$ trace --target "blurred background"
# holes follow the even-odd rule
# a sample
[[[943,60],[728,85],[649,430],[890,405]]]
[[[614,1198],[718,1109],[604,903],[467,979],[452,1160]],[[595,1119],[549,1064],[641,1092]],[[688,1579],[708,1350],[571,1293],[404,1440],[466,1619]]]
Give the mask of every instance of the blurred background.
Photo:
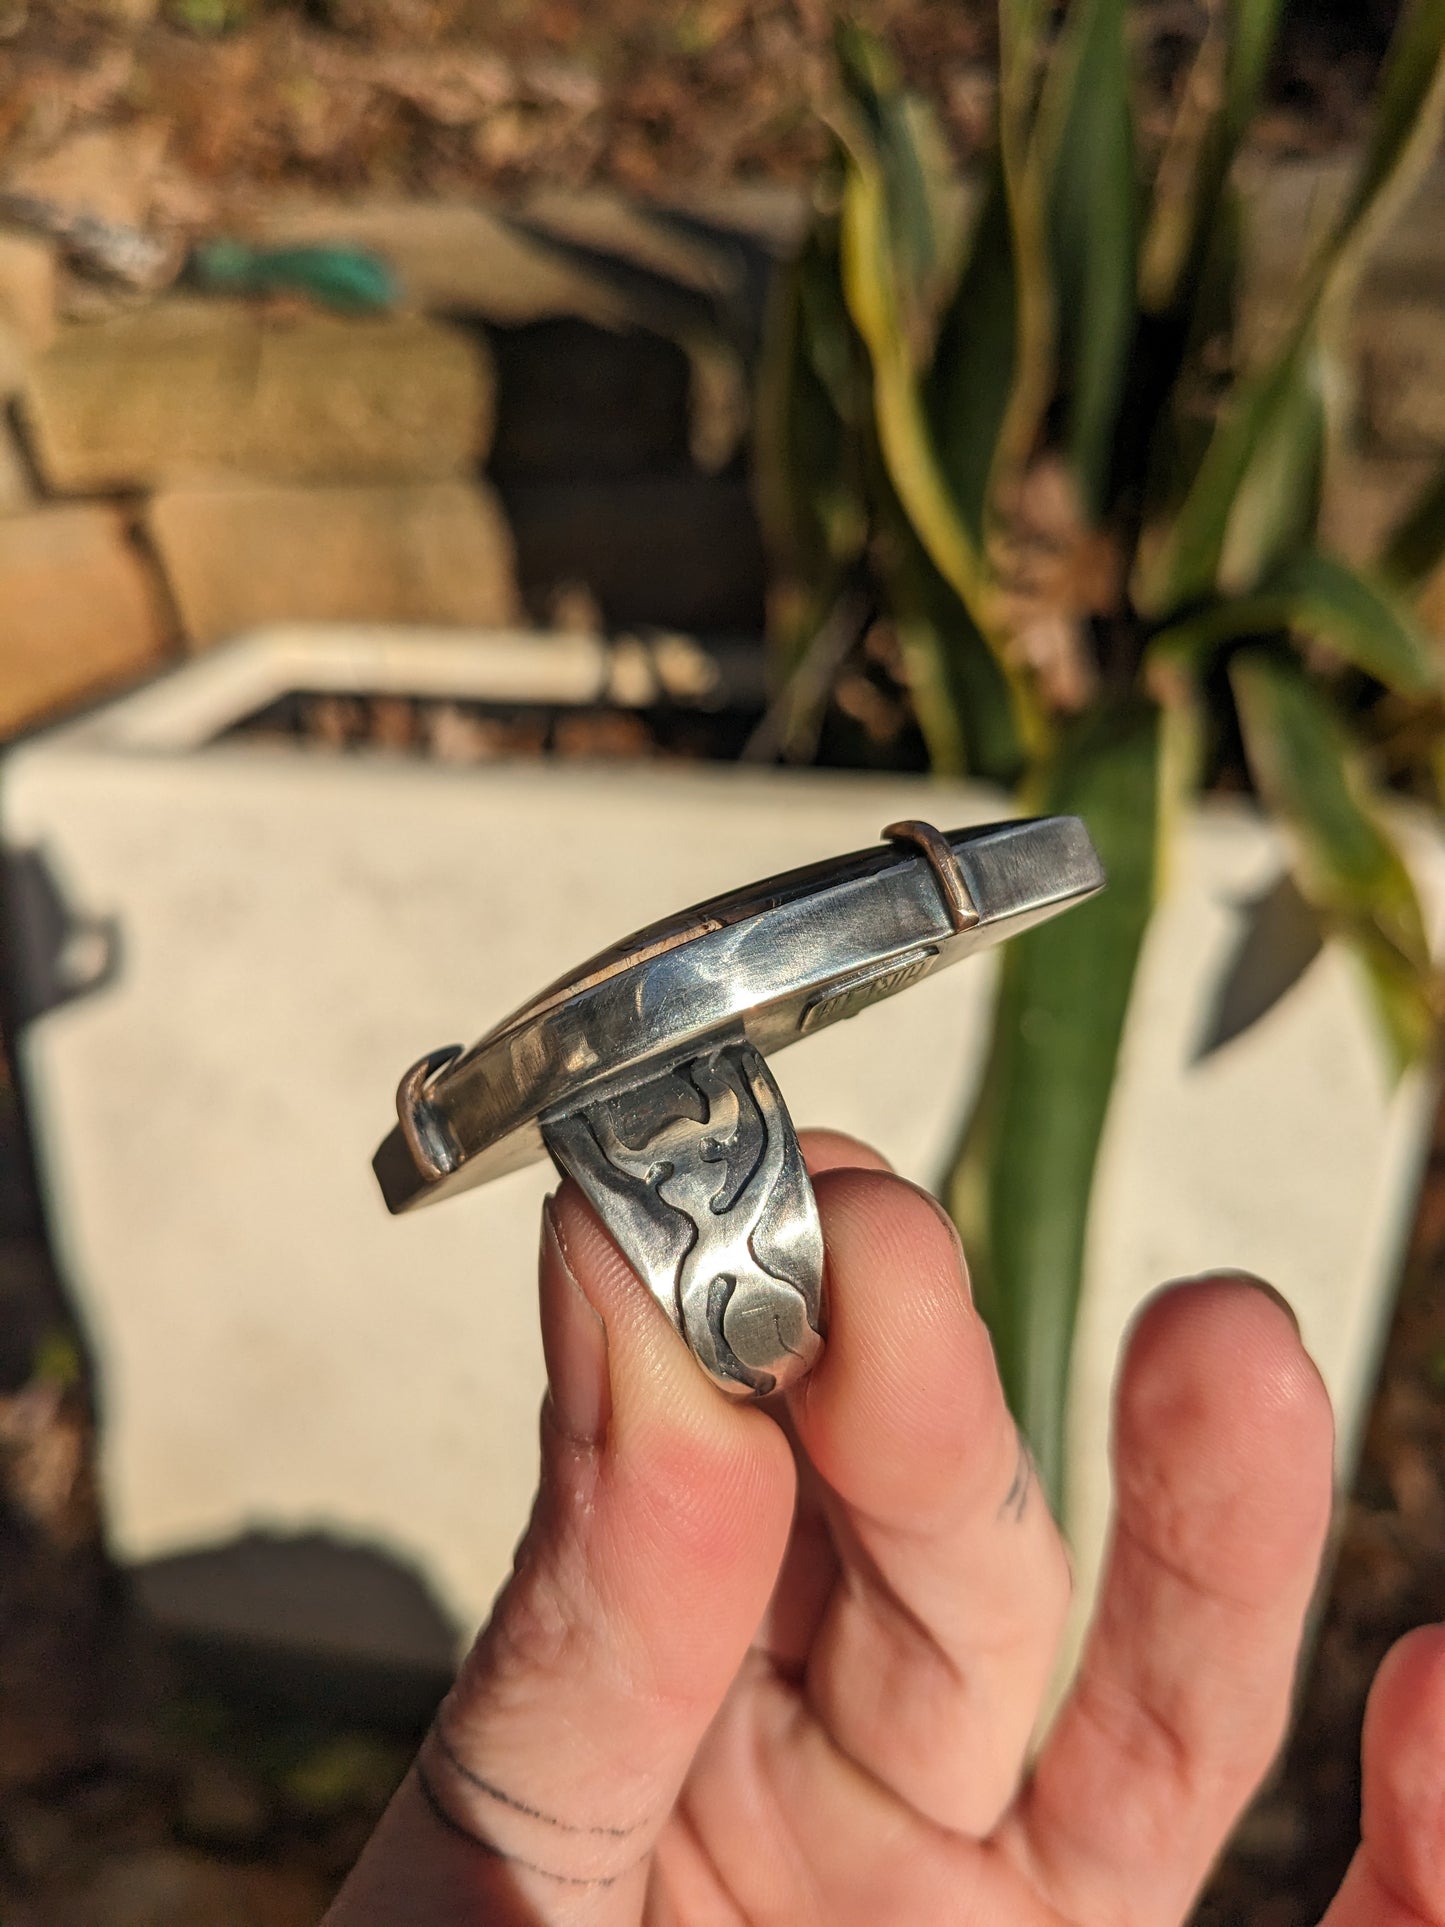
[[[897,816],[963,822],[1052,807],[1085,815],[1114,879],[1100,903],[783,1060],[796,1114],[873,1136],[959,1218],[1013,1399],[1075,1541],[1086,1596],[1106,1508],[1106,1391],[1123,1325],[1152,1282],[1222,1260],[1273,1275],[1296,1303],[1341,1414],[1340,1507],[1287,1751],[1199,1902],[1199,1923],[1289,1927],[1318,1919],[1356,1844],[1363,1695],[1392,1639],[1445,1611],[1445,1151],[1436,1074],[1445,916],[1445,21],[1430,0],[1010,0],[588,0],[0,0],[0,1598],[0,1915],[9,1927],[283,1927],[317,1920],[397,1782],[525,1521],[541,1382],[529,1269],[545,1172],[417,1221],[385,1221],[366,1165],[407,1062],[490,1023],[587,951],[714,889],[865,842]]]

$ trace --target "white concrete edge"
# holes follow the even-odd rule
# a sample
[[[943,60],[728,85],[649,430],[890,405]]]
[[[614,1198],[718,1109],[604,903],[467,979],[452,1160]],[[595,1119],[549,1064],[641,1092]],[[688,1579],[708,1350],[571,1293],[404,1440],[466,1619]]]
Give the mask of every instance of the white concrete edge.
[[[1352,1383],[1339,1394],[1343,1417],[1337,1416],[1336,1467],[1341,1490],[1347,1490],[1353,1481],[1376,1385],[1397,1304],[1424,1171],[1430,1153],[1433,1115],[1440,1098],[1440,1077],[1430,1070],[1410,1071],[1391,1111],[1381,1163],[1393,1182],[1380,1188],[1367,1238],[1369,1275],[1386,1282],[1378,1294],[1357,1299],[1355,1326],[1347,1347],[1352,1366]]]
[[[607,687],[610,651],[599,638],[512,630],[460,631],[346,624],[271,625],[169,669],[139,689],[27,739],[9,753],[12,768],[40,749],[48,759],[58,751],[171,754],[196,751],[237,721],[298,688],[343,694],[390,693],[449,698],[586,703],[602,699]]]

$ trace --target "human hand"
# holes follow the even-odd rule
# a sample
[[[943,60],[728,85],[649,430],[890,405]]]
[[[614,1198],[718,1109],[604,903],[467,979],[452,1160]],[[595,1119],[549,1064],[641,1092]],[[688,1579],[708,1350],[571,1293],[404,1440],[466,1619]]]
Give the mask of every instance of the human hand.
[[[1331,1423],[1327,1397],[1288,1314],[1271,1294],[1235,1277],[1200,1280],[1161,1292],[1138,1319],[1121,1373],[1115,1419],[1116,1518],[1100,1604],[1074,1687],[1036,1759],[1029,1752],[1069,1600],[1068,1561],[1004,1402],[952,1228],[937,1205],[849,1139],[805,1137],[828,1252],[829,1342],[821,1363],[777,1412],[730,1403],[705,1379],[573,1185],[563,1184],[544,1221],[540,1297],[551,1389],[542,1418],[542,1488],[512,1576],[409,1774],[327,1919],[336,1927],[957,1927],[1176,1927],[1283,1735],[1296,1653],[1331,1508]],[[1400,1643],[1377,1680],[1366,1729],[1364,1841],[1327,1927],[1445,1927],[1445,1631],[1429,1628]]]

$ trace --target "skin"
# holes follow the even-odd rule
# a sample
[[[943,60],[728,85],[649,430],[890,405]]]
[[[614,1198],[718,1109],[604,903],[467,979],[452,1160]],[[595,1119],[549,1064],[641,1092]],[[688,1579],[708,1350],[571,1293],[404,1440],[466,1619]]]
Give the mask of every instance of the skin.
[[[541,1252],[542,1321],[551,1387],[542,1418],[542,1486],[514,1571],[421,1752],[330,1913],[327,1927],[980,1927],[1177,1927],[1284,1734],[1294,1666],[1330,1514],[1332,1421],[1327,1397],[1283,1300],[1240,1276],[1199,1279],[1161,1291],[1137,1318],[1115,1395],[1116,1520],[1101,1601],[1075,1684],[1040,1749],[1033,1741],[1070,1594],[1069,1563],[1005,1404],[954,1231],[935,1203],[849,1139],[805,1138],[828,1250],[829,1342],[819,1367],[776,1411],[732,1405],[707,1382],[574,1186],[565,1183],[546,1211]],[[1397,1645],[1376,1681],[1365,1732],[1363,1841],[1325,1927],[1445,1927],[1445,1629],[1435,1627]]]

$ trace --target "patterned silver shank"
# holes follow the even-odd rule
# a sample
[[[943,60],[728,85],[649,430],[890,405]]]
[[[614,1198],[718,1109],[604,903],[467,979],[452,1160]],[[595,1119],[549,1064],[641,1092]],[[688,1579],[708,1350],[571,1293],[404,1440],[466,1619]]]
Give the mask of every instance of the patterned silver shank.
[[[802,1379],[823,1350],[823,1243],[814,1197],[788,1112],[761,1055],[745,1041],[717,1047],[624,1090],[541,1120],[542,1136],[557,1166],[579,1183],[621,1248],[710,1376],[728,1394],[742,1398],[762,1396]]]

